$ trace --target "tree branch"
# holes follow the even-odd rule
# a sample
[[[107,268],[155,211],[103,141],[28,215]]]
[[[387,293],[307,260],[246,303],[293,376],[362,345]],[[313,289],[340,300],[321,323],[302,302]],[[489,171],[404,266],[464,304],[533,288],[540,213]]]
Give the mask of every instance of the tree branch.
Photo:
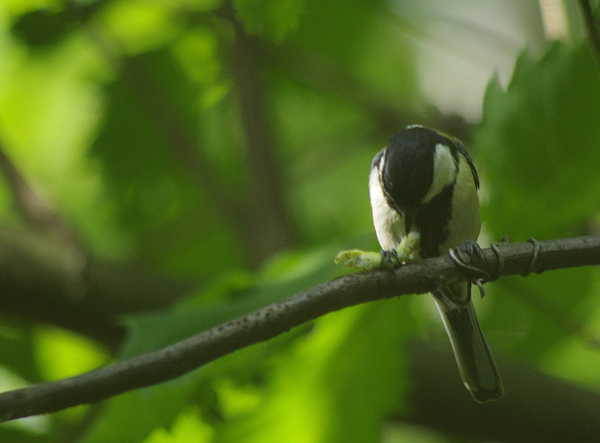
[[[48,233],[65,242],[79,247],[76,235],[72,227],[61,218],[51,206],[49,202],[35,192],[27,182],[23,176],[5,153],[2,145],[0,142],[0,170],[4,175],[13,194],[15,202],[15,205],[27,223],[36,228]]]
[[[427,293],[440,284],[440,278],[475,277],[465,274],[465,270],[456,266],[447,255],[400,267],[394,270],[380,270],[368,273],[348,274],[297,294],[285,300],[272,304],[165,348],[77,376],[0,394],[0,421],[53,412],[77,405],[96,402],[128,391],[164,382],[182,375],[218,358],[250,345],[270,339],[297,326],[331,312],[362,303],[403,295]],[[568,239],[539,242],[539,256],[532,271],[537,273],[547,270],[600,264],[600,235]],[[501,275],[523,274],[530,269],[534,248],[531,243],[502,244],[498,248],[504,264]],[[492,249],[485,249],[483,253],[484,262],[480,268],[492,276],[499,268],[499,257]]]
[[[251,249],[257,263],[261,263],[267,257],[277,251],[297,243],[297,230],[287,210],[282,192],[284,188],[284,174],[276,158],[276,140],[274,136],[267,111],[265,94],[266,88],[261,77],[263,60],[257,47],[258,39],[246,34],[241,23],[236,18],[231,6],[227,11],[236,34],[231,53],[231,69],[237,92],[248,153],[249,188],[248,193],[249,201],[247,215],[244,221],[246,228],[250,233]]]
[[[600,68],[600,31],[598,28],[598,24],[591,7],[589,0],[580,0],[579,2],[588,39],[590,43],[592,54],[599,68]]]
[[[16,315],[21,318],[50,323],[85,334],[101,342],[113,350],[117,348],[125,333],[125,328],[114,321],[116,316],[124,313],[167,306],[192,289],[192,284],[163,277],[130,265],[117,265],[93,257],[82,243],[76,230],[57,213],[48,201],[35,192],[6,154],[0,140],[0,172],[4,175],[13,194],[17,209],[31,228],[0,226],[0,286],[2,290],[0,301],[0,311]]]
[[[196,285],[156,274],[136,266],[111,263],[91,257],[82,260],[78,249],[67,245],[62,241],[35,230],[0,226],[0,287],[2,291],[0,298],[0,311],[26,319],[50,323],[85,334],[101,342],[112,349],[116,349],[125,333],[125,328],[115,322],[115,318],[126,313],[162,308],[170,305],[178,298],[192,290]]]

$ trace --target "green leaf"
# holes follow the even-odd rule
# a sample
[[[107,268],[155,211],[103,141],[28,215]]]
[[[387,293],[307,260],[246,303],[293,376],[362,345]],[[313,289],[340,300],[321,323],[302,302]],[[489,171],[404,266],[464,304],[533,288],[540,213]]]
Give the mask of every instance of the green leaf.
[[[18,17],[11,29],[12,33],[32,48],[47,48],[61,43],[69,37],[76,28],[76,25],[84,21],[96,6],[91,3],[86,5],[76,3],[66,4],[64,9],[60,10],[48,7],[42,8],[28,12]]]
[[[3,324],[0,328],[0,366],[3,366],[17,373],[29,382],[39,382],[42,378],[35,363],[34,335],[30,329],[20,329]]]
[[[110,441],[139,442],[146,438],[151,431],[157,427],[170,428],[173,421],[186,406],[194,393],[195,377],[193,373],[176,380],[156,386],[131,392],[112,399],[87,432],[81,443],[101,443]]]
[[[483,206],[484,227],[492,240],[497,240],[506,234],[514,241],[523,241],[530,237],[540,240],[582,235],[581,228],[600,210],[600,177],[597,166],[600,162],[600,126],[597,121],[600,114],[600,75],[587,46],[571,48],[557,41],[538,62],[524,52],[518,59],[511,82],[505,92],[496,78],[491,81],[485,94],[482,125],[475,135],[475,158],[482,174],[484,191]],[[488,298],[483,304],[488,311],[482,322],[491,333],[487,334],[493,348],[498,348],[494,342],[528,360],[538,360],[569,335],[594,312],[577,308],[596,296],[598,280],[597,271],[591,268],[580,268],[549,273],[538,276],[504,278],[490,285]]]
[[[161,428],[156,429],[148,438],[144,440],[144,443],[208,443],[212,441],[212,429],[203,422],[199,412],[195,409],[191,409],[183,412],[174,422],[170,432],[168,432]]]
[[[299,24],[301,14],[304,8],[305,0],[234,0],[234,5],[239,18],[243,23],[248,34],[255,34],[272,40],[280,43],[286,36],[290,32],[297,28]]]
[[[212,176],[212,164],[197,145],[201,86],[190,78],[180,64],[183,57],[180,50],[176,58],[169,49],[140,54],[125,61],[119,79],[106,87],[108,100],[103,127],[90,152],[92,157],[101,162],[103,175],[109,195],[116,203],[116,209],[124,226],[129,230],[141,256],[179,274],[198,279],[242,261],[230,227],[204,185],[208,183],[223,188],[216,173]]]
[[[87,337],[54,327],[41,327],[36,331],[35,342],[36,360],[40,372],[46,380],[55,380],[74,376],[94,369],[109,362],[109,357],[103,349]]]
[[[411,327],[406,311],[407,303],[394,299],[347,309],[330,314],[317,320],[311,333],[297,340],[288,354],[276,361],[267,377],[264,400],[253,411],[217,429],[217,442],[279,442],[284,434],[287,442],[379,442],[383,418],[399,401],[407,387],[401,349],[403,341]]]
[[[600,162],[600,126],[597,121],[600,110],[600,75],[586,45],[572,50],[561,43],[555,43],[540,61],[535,62],[524,52],[517,62],[513,77],[507,90],[502,92],[497,80],[493,80],[488,87],[484,101],[482,125],[475,135],[475,151],[485,179],[489,186],[489,201],[484,208],[486,225],[497,239],[506,233],[516,240],[536,236],[543,239],[575,234],[581,224],[600,208],[600,176],[597,172],[597,166]]]

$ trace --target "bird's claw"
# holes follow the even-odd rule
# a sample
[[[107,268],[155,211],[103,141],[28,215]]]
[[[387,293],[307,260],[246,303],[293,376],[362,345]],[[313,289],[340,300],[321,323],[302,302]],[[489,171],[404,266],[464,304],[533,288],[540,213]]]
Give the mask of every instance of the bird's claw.
[[[476,241],[470,240],[466,240],[457,247],[449,250],[449,255],[453,262],[460,268],[475,274],[479,277],[469,279],[469,281],[477,286],[480,292],[481,298],[485,297],[485,292],[482,281],[490,281],[490,276],[484,269],[486,262],[482,249]],[[468,262],[465,260],[464,255],[468,256]],[[470,289],[469,291],[469,301],[470,299]]]
[[[396,249],[389,250],[385,250],[381,249],[380,253],[382,261],[381,266],[389,269],[393,269],[401,264],[401,262],[398,257]]]
[[[486,261],[482,250],[478,243],[471,240],[466,240],[457,247],[449,250],[449,255],[452,260],[458,267],[471,273],[476,274],[482,279],[488,279],[489,275],[483,268]],[[464,257],[465,254],[468,258],[466,261]]]
[[[470,240],[465,240],[460,244],[458,248],[463,252],[470,256],[470,263],[474,262],[473,258],[474,256],[480,261],[474,264],[482,264],[486,261],[481,247],[476,241]]]

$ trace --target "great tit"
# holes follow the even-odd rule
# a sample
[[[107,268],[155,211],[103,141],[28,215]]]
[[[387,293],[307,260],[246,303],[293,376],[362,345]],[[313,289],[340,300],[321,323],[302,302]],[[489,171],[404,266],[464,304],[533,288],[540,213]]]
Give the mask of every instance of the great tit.
[[[481,225],[478,199],[479,177],[472,161],[462,143],[435,130],[413,124],[394,134],[385,148],[376,154],[372,162],[369,180],[370,197],[376,234],[382,250],[382,257],[394,257],[400,262],[408,262],[442,255],[466,241],[474,242],[478,237]],[[461,281],[439,288],[432,293],[448,335],[463,382],[476,401],[485,402],[503,397],[504,389],[496,365],[480,328],[470,296],[471,282]]]

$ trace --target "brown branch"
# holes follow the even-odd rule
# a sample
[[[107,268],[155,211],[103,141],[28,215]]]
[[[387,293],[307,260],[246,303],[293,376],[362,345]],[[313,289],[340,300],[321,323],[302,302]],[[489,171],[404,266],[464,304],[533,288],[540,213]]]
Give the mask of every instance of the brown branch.
[[[2,145],[0,143],[0,170],[4,175],[13,194],[17,210],[19,211],[27,223],[33,227],[48,233],[61,240],[72,245],[77,245],[76,235],[72,227],[55,212],[48,201],[34,191],[13,163],[5,153]]]
[[[112,349],[116,349],[125,333],[124,326],[115,324],[115,317],[124,313],[166,306],[191,289],[193,285],[157,276],[145,270],[126,265],[117,265],[93,258],[80,241],[76,232],[52,207],[49,202],[35,192],[5,153],[0,142],[0,169],[12,191],[17,208],[23,218],[32,229],[0,226],[0,285],[2,292],[0,299],[0,311],[25,319],[50,323],[90,336]]]
[[[305,291],[285,300],[269,305],[251,313],[160,350],[127,360],[74,377],[0,394],[0,420],[4,421],[27,416],[53,412],[81,404],[96,402],[132,390],[171,380],[218,358],[253,344],[265,341],[304,323],[331,312],[362,303],[403,295],[429,292],[440,284],[440,275],[450,279],[465,276],[465,271],[456,267],[449,257],[444,256],[401,267],[394,270],[380,270],[368,273],[349,274]],[[540,242],[540,252],[532,272],[564,268],[600,264],[600,235]],[[534,246],[530,243],[504,244],[498,247],[504,262],[502,275],[522,274],[530,269]],[[481,268],[491,276],[498,270],[498,256],[489,248],[483,251],[485,261]]]
[[[264,62],[257,47],[258,39],[246,34],[241,23],[232,17],[232,23],[236,32],[236,36],[232,49],[231,58],[232,74],[238,95],[248,152],[249,192],[247,227],[250,231],[251,248],[257,263],[261,263],[265,258],[282,249],[291,246],[296,242],[297,233],[291,217],[287,210],[282,191],[285,187],[283,183],[284,174],[275,157],[276,144],[265,103],[266,89],[261,77]]]
[[[149,271],[128,265],[118,265],[91,258],[82,261],[77,248],[65,246],[62,241],[36,231],[2,226],[0,230],[0,287],[2,291],[0,298],[0,311],[25,319],[50,323],[85,334],[114,349],[119,345],[125,332],[123,326],[115,324],[115,319],[125,313],[151,309],[164,308],[192,289],[192,285],[153,274]]]

